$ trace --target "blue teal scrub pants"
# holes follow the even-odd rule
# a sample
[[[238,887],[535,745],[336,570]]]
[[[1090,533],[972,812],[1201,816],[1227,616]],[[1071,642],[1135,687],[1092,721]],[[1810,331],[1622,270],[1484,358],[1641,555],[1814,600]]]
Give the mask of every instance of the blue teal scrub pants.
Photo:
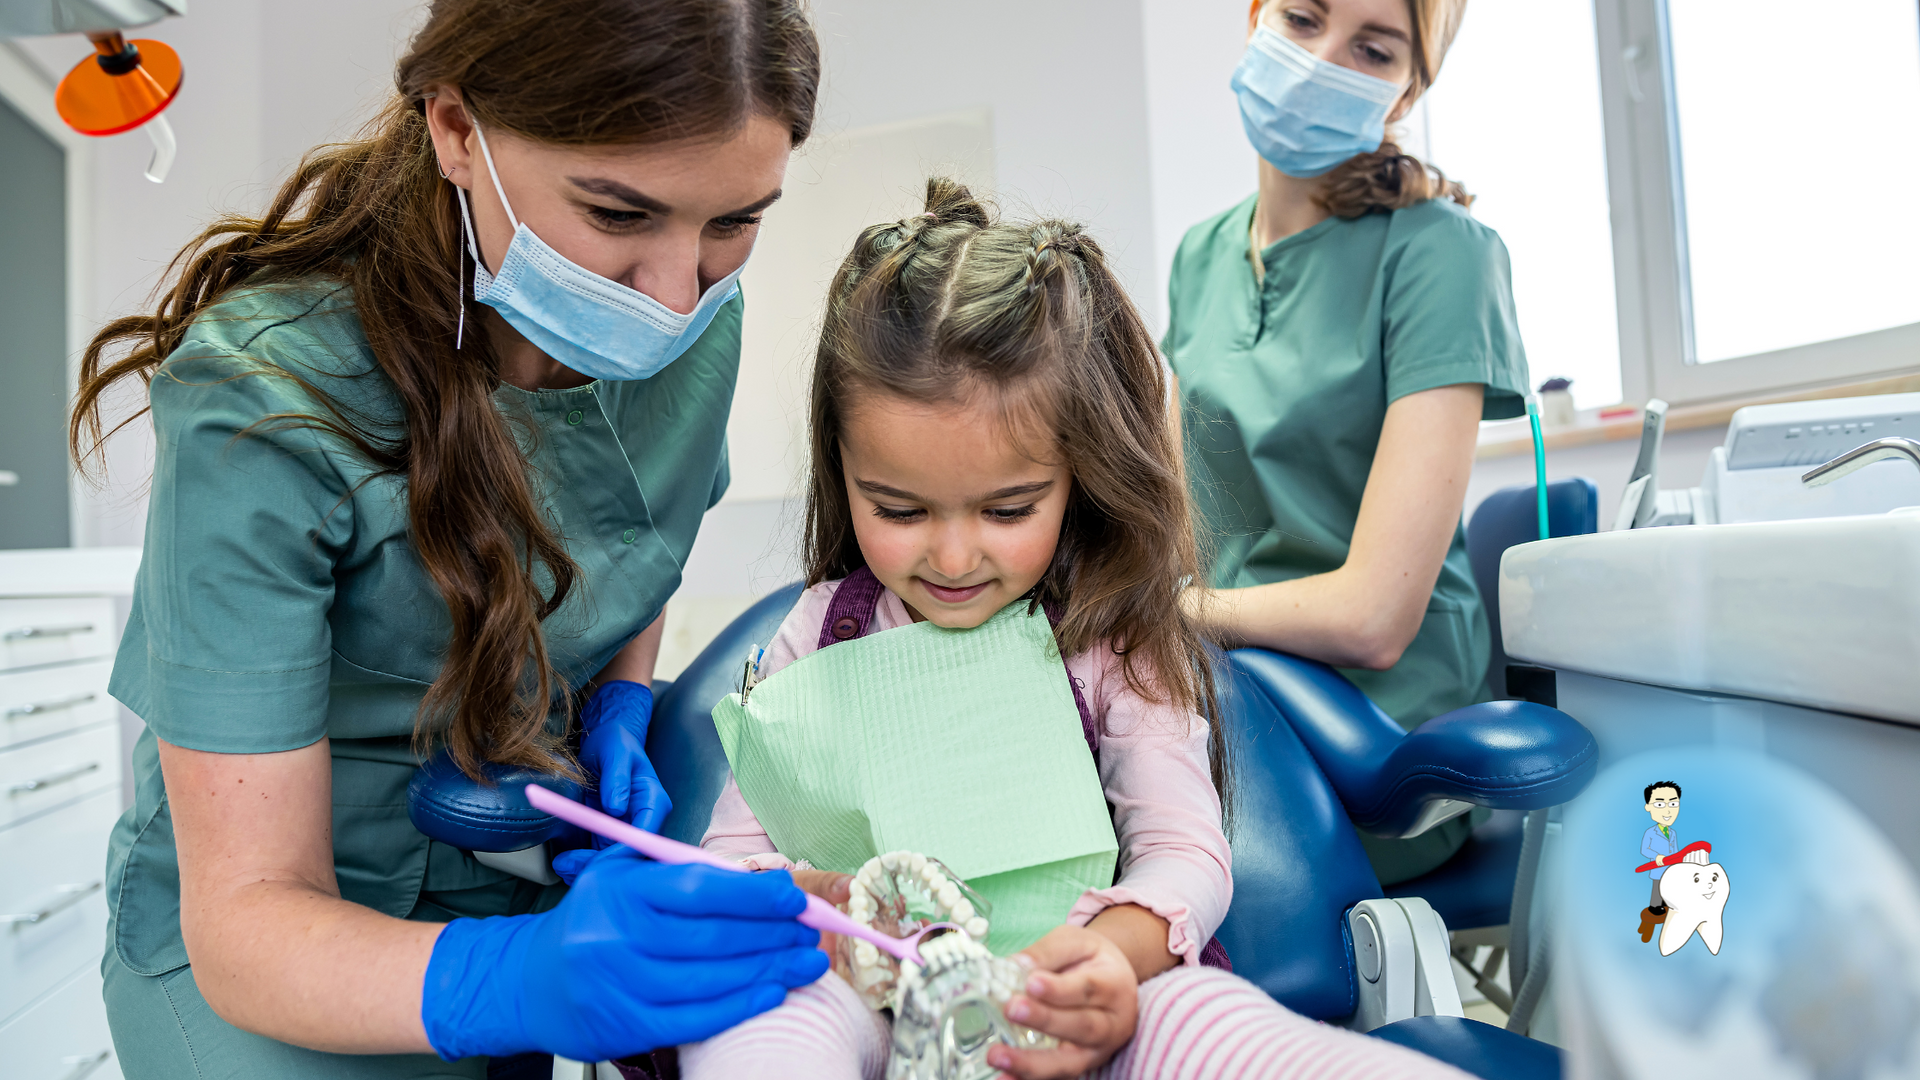
[[[478,1056],[449,1064],[432,1055],[340,1056],[297,1047],[234,1027],[216,1015],[199,992],[190,966],[152,977],[135,974],[123,965],[116,950],[109,948],[103,961],[104,995],[116,1051],[126,1080],[444,1080],[487,1080],[490,1061]],[[543,1076],[551,1077],[550,1057]]]

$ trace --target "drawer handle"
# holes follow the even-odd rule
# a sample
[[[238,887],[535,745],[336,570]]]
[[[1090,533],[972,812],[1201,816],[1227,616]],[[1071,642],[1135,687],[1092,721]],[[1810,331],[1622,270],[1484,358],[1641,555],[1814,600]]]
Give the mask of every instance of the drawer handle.
[[[53,626],[30,626],[7,631],[0,638],[6,642],[72,636],[94,632],[95,628],[93,624],[72,624]]]
[[[75,1066],[62,1080],[82,1080],[94,1072],[111,1057],[111,1050],[103,1050],[94,1054],[70,1056],[62,1058],[61,1064]]]
[[[77,779],[102,768],[98,761],[85,764],[30,780],[13,783],[9,788],[8,795],[13,796],[40,791],[46,788]]]
[[[5,717],[8,721],[74,708],[95,701],[98,695],[90,692],[59,700],[42,702],[9,708],[5,712]]]
[[[0,914],[0,921],[14,926],[33,925],[44,921],[78,903],[90,895],[102,889],[103,884],[100,880],[88,883],[59,886],[58,897],[36,911],[27,913]]]

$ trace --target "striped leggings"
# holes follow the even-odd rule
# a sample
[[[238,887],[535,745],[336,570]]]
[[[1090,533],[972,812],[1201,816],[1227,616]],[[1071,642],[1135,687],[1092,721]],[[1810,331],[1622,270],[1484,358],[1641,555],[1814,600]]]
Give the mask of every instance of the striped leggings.
[[[1311,1020],[1285,1009],[1248,981],[1215,968],[1178,966],[1139,987],[1139,1019],[1135,1037],[1088,1080],[1162,1080],[1372,1078],[1403,1080],[1468,1080],[1465,1073],[1405,1048]],[[707,1041],[682,1047],[679,1056],[682,1080],[880,1080],[886,1067],[890,1034],[885,1019],[867,1008],[845,981],[830,973],[815,984],[790,992],[785,1004]]]

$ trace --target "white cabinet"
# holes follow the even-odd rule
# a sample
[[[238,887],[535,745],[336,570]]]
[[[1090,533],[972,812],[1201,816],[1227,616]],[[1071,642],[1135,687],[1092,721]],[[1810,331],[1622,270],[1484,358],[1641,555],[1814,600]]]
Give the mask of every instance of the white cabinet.
[[[119,1075],[101,999],[99,969],[106,923],[105,862],[109,831],[121,811],[124,758],[118,709],[105,692],[120,628],[113,596],[130,594],[139,552],[120,549],[0,552],[0,1074],[11,1080],[115,1080]]]

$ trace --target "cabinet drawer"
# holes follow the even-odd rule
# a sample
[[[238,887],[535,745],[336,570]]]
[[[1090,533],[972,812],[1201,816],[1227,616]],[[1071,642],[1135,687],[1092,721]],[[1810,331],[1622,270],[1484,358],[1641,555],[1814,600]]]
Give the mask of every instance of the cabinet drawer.
[[[107,656],[112,653],[116,624],[111,600],[101,597],[0,600],[0,670]]]
[[[102,999],[102,982],[97,963],[89,963],[81,970],[70,974],[54,993],[0,1028],[0,1061],[9,1080],[120,1080],[121,1074],[114,1051]]]
[[[0,1019],[47,992],[63,975],[84,964],[97,963],[104,944],[105,903],[103,890],[108,836],[119,810],[118,788],[100,792],[34,820],[0,830],[0,865],[11,870],[0,883]]]
[[[78,899],[48,895],[50,901],[30,912],[8,912],[4,915],[46,913],[35,923],[18,922],[0,929],[0,1017],[11,1016],[56,986],[62,977],[83,967],[97,967],[104,951],[108,905],[102,888],[78,894]],[[85,881],[98,882],[102,875],[97,871]],[[69,902],[61,908],[54,901]]]
[[[37,742],[16,746],[0,751],[0,826],[91,792],[107,788],[118,788],[121,772],[118,723],[109,722]]]
[[[78,664],[0,674],[0,749],[117,717],[116,705],[106,692],[113,661],[104,659]]]
[[[121,809],[118,788],[100,791],[39,817],[0,830],[0,866],[7,870],[0,878],[0,920],[14,913],[33,913],[62,899],[67,890],[84,890],[103,879],[109,835]],[[0,922],[0,933],[7,927]]]

